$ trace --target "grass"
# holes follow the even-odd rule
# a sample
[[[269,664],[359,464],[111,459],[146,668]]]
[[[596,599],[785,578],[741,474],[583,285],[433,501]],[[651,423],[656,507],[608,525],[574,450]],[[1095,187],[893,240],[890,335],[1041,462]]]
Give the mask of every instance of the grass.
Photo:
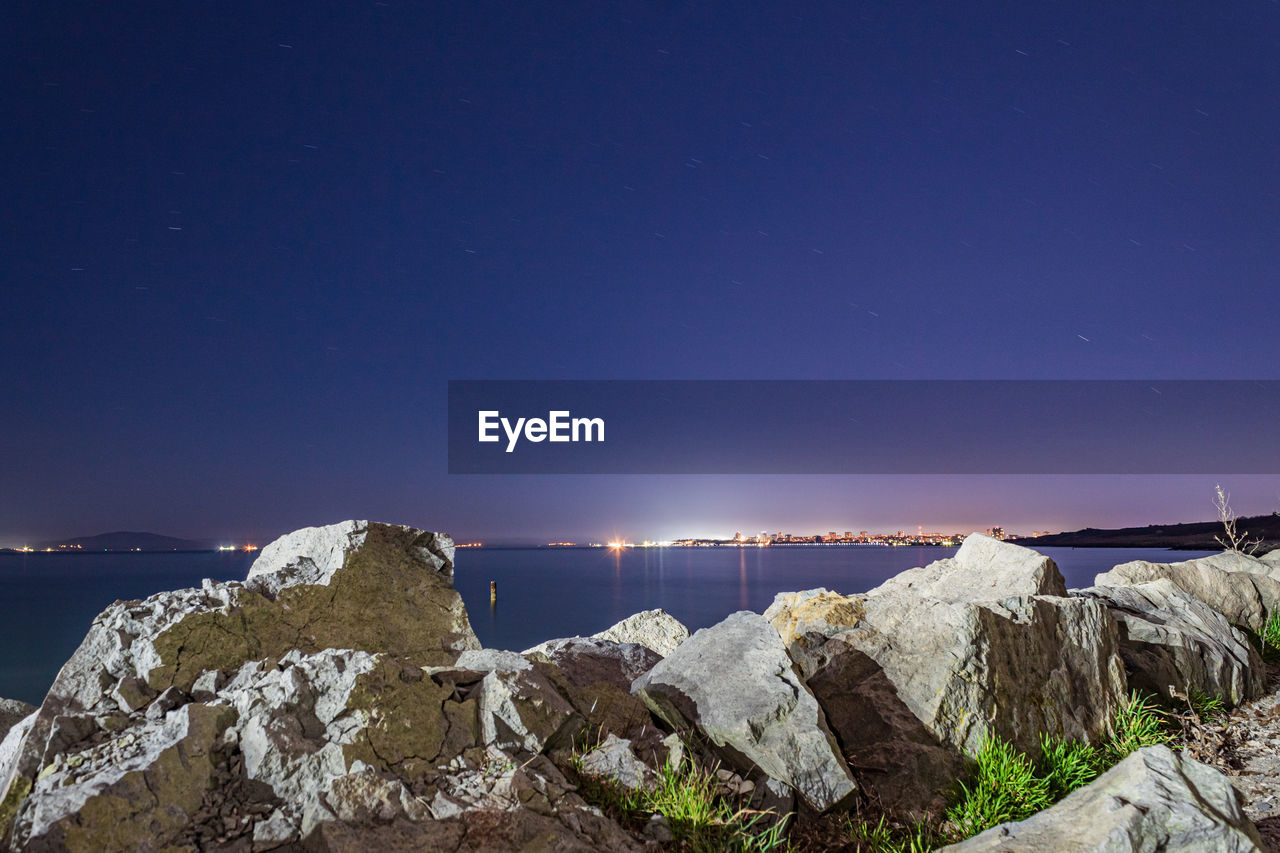
[[[1221,697],[1210,695],[1197,690],[1192,690],[1189,695],[1188,703],[1197,716],[1202,720],[1216,720],[1226,713],[1225,703]]]
[[[1280,658],[1280,609],[1270,614],[1269,618],[1263,628],[1260,639],[1262,647],[1261,652],[1265,660],[1275,660]]]
[[[1055,802],[1075,790],[1089,784],[1103,772],[1105,760],[1102,750],[1088,744],[1074,741],[1069,741],[1042,736],[1040,769],[1047,783],[1051,800]]]
[[[1173,737],[1167,726],[1167,715],[1156,706],[1153,698],[1133,691],[1121,704],[1113,725],[1113,733],[1102,746],[1106,765],[1110,766],[1122,760],[1135,750],[1144,747],[1172,743]]]
[[[762,853],[788,850],[788,816],[778,819],[775,813],[743,808],[721,793],[714,769],[699,770],[689,757],[677,767],[664,766],[658,775],[657,783],[651,791],[629,791],[609,781],[582,776],[580,791],[583,797],[624,823],[638,829],[654,814],[665,816],[678,849],[700,853],[729,850],[735,853]]]
[[[962,794],[960,800],[947,811],[946,816],[960,838],[966,838],[1000,823],[1023,820],[1052,803],[1049,781],[1038,773],[1031,760],[999,737],[989,737],[976,756],[977,770],[969,785],[961,783]]]
[[[850,819],[847,824],[845,832],[846,836],[858,844],[859,848],[877,853],[929,853],[946,842],[934,829],[923,822],[908,828],[899,827],[890,823],[882,816],[876,824],[860,823]]]

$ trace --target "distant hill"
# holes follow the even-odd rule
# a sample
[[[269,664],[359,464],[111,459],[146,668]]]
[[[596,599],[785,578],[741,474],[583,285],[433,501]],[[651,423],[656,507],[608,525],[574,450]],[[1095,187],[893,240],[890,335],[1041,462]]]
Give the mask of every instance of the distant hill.
[[[1081,530],[1031,538],[1023,538],[1013,541],[1030,547],[1043,546],[1095,547],[1136,547],[1214,550],[1222,549],[1214,537],[1222,534],[1223,528],[1219,521],[1211,521],[1113,529],[1086,528]],[[1280,546],[1280,514],[1239,518],[1237,524],[1237,530],[1248,533],[1248,538],[1265,540],[1258,553]]]
[[[143,551],[179,551],[210,550],[216,546],[210,542],[177,538],[152,533],[120,531],[89,536],[47,541],[35,545],[36,549],[53,548],[78,548],[85,551],[129,551],[137,549]]]

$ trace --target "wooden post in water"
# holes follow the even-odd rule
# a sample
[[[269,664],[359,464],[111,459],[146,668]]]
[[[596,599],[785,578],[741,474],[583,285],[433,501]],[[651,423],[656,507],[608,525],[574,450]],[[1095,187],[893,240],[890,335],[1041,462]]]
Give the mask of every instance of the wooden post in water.
[[[490,581],[490,597],[491,603],[496,602],[497,596],[497,586],[496,581]]]

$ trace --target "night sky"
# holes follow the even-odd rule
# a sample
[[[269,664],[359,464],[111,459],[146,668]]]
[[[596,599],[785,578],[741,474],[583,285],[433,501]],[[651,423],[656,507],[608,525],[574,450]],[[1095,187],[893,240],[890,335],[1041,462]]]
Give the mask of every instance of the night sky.
[[[1065,529],[1210,518],[1214,477],[905,477],[451,476],[446,473],[445,390],[448,379],[1159,379],[1280,378],[1280,166],[1280,7],[1273,3],[478,3],[333,2],[7,3],[0,38],[3,215],[0,305],[0,545],[119,529],[262,540],[299,526],[366,517],[450,531],[460,539],[652,538],[768,530],[943,528]],[[1233,477],[1226,483],[1242,513],[1280,510],[1280,477]]]

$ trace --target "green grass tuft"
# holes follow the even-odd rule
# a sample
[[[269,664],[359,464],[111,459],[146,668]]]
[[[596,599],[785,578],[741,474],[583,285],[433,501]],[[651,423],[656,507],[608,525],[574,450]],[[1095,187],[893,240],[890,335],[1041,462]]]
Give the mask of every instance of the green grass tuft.
[[[1280,610],[1271,613],[1263,629],[1261,635],[1262,654],[1265,660],[1274,660],[1280,657]]]
[[[714,851],[731,851],[735,853],[765,853],[789,850],[788,829],[790,815],[777,820],[776,813],[739,808],[721,793],[714,769],[698,770],[690,757],[686,759],[678,767],[664,766],[659,773],[656,787],[650,791],[629,791],[607,780],[595,779],[581,774],[580,793],[588,801],[598,806],[621,822],[638,830],[654,813],[666,817],[678,849],[694,853],[710,853]],[[579,757],[573,763],[580,769]]]
[[[1048,780],[1038,775],[1032,761],[1008,743],[997,737],[990,737],[975,757],[978,770],[968,786],[961,782],[962,794],[960,801],[950,808],[946,816],[963,839],[1003,822],[1023,820],[1052,803]]]
[[[860,823],[850,819],[846,825],[845,834],[852,840],[858,843],[859,849],[879,853],[929,853],[946,842],[933,828],[923,823],[907,828],[899,827],[891,824],[882,816],[876,824]]]
[[[1212,695],[1196,690],[1192,690],[1189,695],[1189,704],[1199,718],[1203,721],[1216,720],[1226,713],[1225,703],[1221,697]]]
[[[1103,750],[1107,766],[1114,765],[1139,748],[1171,743],[1174,738],[1167,725],[1167,715],[1156,706],[1153,698],[1133,691],[1121,704],[1113,725],[1113,733],[1103,746]]]
[[[1100,775],[1104,768],[1105,758],[1099,749],[1086,743],[1062,740],[1042,735],[1040,769],[1047,783],[1051,799],[1055,802],[1075,790],[1089,784]]]

